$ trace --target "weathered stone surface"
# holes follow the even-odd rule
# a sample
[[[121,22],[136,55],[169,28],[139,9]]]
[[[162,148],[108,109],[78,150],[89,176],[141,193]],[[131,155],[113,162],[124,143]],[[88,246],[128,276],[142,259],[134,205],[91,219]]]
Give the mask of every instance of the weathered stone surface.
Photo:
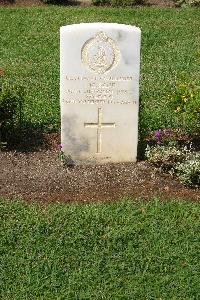
[[[120,24],[92,23],[88,24],[80,24],[61,27],[61,59],[60,70],[61,74],[60,83],[61,119],[61,142],[65,153],[70,156],[75,162],[90,163],[121,162],[132,161],[136,161],[138,136],[139,80],[140,56],[140,43],[141,33],[139,28],[132,26]]]

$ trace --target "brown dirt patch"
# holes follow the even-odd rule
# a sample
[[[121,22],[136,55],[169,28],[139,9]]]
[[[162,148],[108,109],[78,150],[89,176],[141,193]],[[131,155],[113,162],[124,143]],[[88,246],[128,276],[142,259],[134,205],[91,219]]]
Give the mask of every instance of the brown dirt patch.
[[[27,201],[37,201],[45,203],[54,202],[70,202],[75,201],[82,202],[105,201],[114,201],[124,197],[128,197],[142,199],[149,199],[150,197],[157,196],[164,200],[173,198],[177,198],[196,201],[200,201],[200,190],[187,188],[169,175],[161,173],[146,162],[142,161],[137,163],[124,163],[84,166],[76,166],[73,168],[67,168],[62,166],[58,157],[58,153],[56,149],[56,145],[59,141],[58,134],[47,134],[43,136],[43,143],[38,147],[38,142],[26,152],[13,150],[5,152],[0,152],[0,196],[10,199],[19,197]]]

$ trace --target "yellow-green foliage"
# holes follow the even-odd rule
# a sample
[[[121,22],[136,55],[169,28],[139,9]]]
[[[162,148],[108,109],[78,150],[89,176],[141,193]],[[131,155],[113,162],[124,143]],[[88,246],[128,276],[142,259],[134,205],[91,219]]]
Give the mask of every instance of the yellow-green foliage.
[[[188,130],[186,131],[198,131],[200,128],[200,86],[193,82],[187,82],[186,80],[178,83],[177,84],[173,93],[171,97],[171,103],[170,103],[173,110],[177,115],[179,122],[180,127],[186,129]]]

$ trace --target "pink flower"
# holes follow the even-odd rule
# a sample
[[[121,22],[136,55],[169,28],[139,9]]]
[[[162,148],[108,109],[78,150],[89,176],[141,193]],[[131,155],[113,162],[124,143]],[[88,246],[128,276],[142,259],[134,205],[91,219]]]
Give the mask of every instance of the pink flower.
[[[60,144],[57,145],[57,150],[61,151],[62,147],[62,145]]]
[[[154,137],[160,137],[161,135],[161,129],[157,130],[156,130],[154,135],[156,136]]]

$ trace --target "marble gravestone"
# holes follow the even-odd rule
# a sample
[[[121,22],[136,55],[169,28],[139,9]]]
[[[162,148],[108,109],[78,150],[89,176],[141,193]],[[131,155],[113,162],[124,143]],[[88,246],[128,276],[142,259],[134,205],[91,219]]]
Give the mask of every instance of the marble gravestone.
[[[120,24],[104,23],[82,23],[61,27],[60,32],[60,91],[61,113],[61,144],[66,155],[70,156],[74,162],[81,163],[132,162],[136,161],[137,155],[138,133],[139,84],[140,56],[140,48],[141,32],[139,28],[132,26]]]

